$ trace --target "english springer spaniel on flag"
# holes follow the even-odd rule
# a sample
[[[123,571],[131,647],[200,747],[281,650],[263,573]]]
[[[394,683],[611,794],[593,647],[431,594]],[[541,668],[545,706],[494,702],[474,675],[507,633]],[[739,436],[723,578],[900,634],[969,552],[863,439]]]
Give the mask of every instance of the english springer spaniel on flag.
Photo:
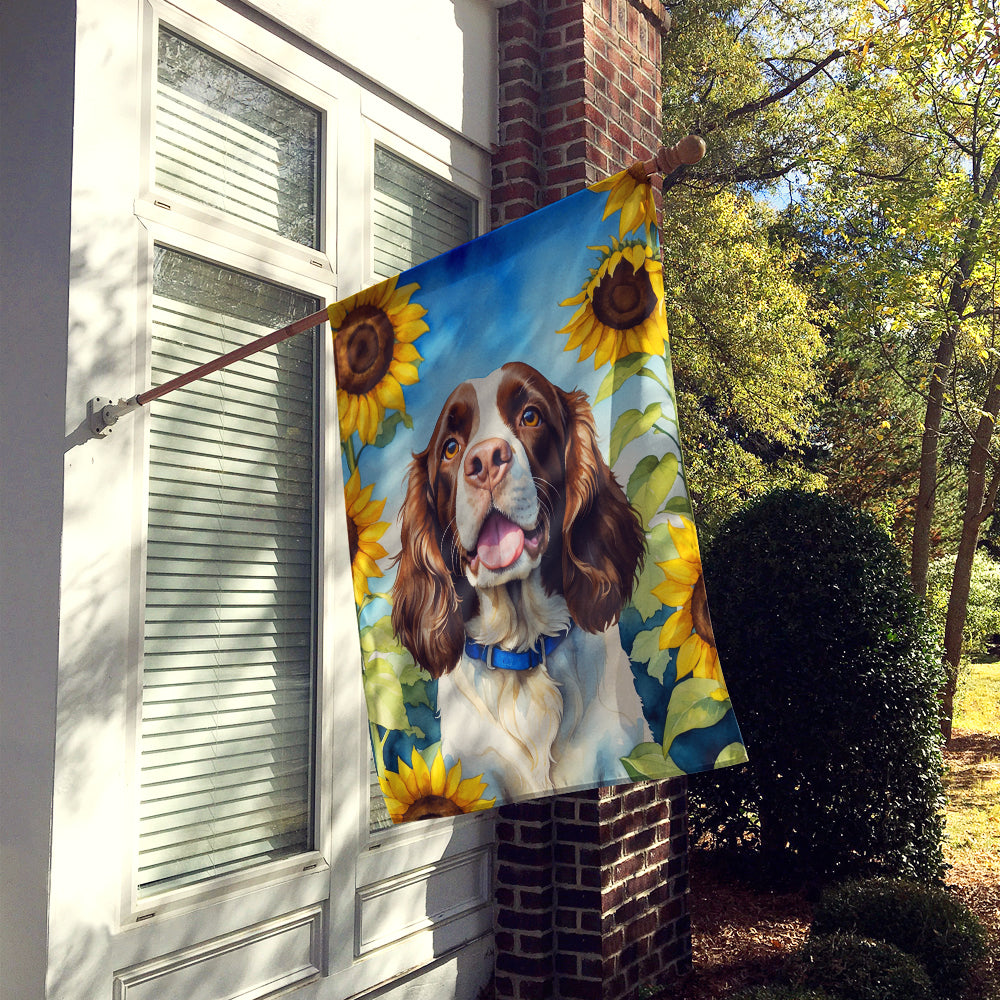
[[[617,621],[630,596],[644,555],[645,536],[639,518],[598,450],[594,420],[584,391],[564,391],[527,364],[512,361],[486,376],[459,384],[445,402],[427,448],[412,458],[401,515],[401,549],[393,592],[392,625],[404,645],[437,682],[443,754],[461,762],[464,775],[481,775],[506,802],[556,790],[616,782],[627,776],[619,759],[649,737],[628,657],[619,642]]]

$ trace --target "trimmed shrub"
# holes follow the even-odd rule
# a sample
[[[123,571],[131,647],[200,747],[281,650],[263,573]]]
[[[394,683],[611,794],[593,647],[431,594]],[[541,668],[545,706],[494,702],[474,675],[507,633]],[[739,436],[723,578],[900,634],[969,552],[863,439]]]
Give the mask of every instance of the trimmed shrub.
[[[939,995],[945,997],[960,997],[974,966],[987,955],[987,938],[982,924],[967,907],[942,888],[922,886],[902,879],[873,879],[827,888],[815,909],[812,931],[814,935],[848,932],[890,943],[918,959],[924,966]]]
[[[690,778],[692,832],[713,834],[720,846],[746,849],[754,867],[774,874],[821,879],[882,874],[932,881],[943,875],[943,784],[937,693],[944,678],[938,650],[894,544],[870,517],[829,496],[780,489],[744,509],[724,524],[705,554],[704,565],[720,659],[750,757],[750,764]]]
[[[890,944],[848,934],[835,934],[811,938],[798,957],[793,968],[793,980],[806,988],[821,988],[835,995],[838,1000],[933,1000],[934,994],[928,974],[918,960]]]
[[[838,1000],[840,999],[820,989],[807,989],[785,985],[768,985],[749,988],[735,995],[731,1000]]]

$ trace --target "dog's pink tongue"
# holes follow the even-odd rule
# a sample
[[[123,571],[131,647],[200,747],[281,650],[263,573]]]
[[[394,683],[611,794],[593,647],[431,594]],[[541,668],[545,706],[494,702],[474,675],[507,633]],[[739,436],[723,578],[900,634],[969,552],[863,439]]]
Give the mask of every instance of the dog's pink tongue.
[[[481,563],[489,569],[494,571],[508,567],[520,556],[524,546],[524,534],[521,528],[498,511],[493,511],[487,519],[481,531],[477,545],[477,554]]]

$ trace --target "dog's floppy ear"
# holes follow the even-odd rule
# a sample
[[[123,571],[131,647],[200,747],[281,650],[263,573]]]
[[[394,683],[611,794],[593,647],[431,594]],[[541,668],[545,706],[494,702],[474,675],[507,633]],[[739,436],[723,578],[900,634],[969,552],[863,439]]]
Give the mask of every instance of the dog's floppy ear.
[[[420,666],[436,678],[450,671],[456,665],[464,645],[464,623],[459,610],[459,601],[452,575],[443,558],[440,543],[440,529],[432,506],[427,468],[427,451],[414,457],[410,467],[406,497],[400,513],[402,549],[397,559],[397,576],[393,586],[392,625],[398,637]]]
[[[645,551],[645,539],[641,521],[598,449],[594,421],[585,392],[576,390],[562,395],[567,417],[567,431],[565,451],[565,509],[563,525],[563,589],[572,619],[586,631],[599,633],[617,621],[625,604],[630,598]]]

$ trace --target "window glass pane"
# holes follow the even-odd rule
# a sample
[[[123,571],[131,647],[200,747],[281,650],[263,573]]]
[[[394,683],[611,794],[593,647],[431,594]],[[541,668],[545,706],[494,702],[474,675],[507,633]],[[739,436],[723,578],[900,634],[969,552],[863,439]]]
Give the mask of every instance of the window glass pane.
[[[141,895],[194,882],[311,849],[314,689],[315,468],[315,330],[294,337],[151,403],[148,535],[142,699],[139,883]],[[152,382],[155,386],[319,308],[315,298],[167,249],[157,247],[154,264]]]
[[[381,278],[390,277],[472,239],[477,235],[477,201],[462,190],[419,168],[384,148],[376,146],[373,214],[374,272]],[[370,826],[373,831],[392,825],[372,760],[370,767]]]
[[[156,185],[222,211],[235,218],[310,247],[318,247],[319,112],[162,27],[159,34],[154,156]]]
[[[458,188],[423,170],[378,145],[375,150],[374,249],[374,271],[381,278],[386,278],[423,262],[475,237],[477,233],[476,200]]]

